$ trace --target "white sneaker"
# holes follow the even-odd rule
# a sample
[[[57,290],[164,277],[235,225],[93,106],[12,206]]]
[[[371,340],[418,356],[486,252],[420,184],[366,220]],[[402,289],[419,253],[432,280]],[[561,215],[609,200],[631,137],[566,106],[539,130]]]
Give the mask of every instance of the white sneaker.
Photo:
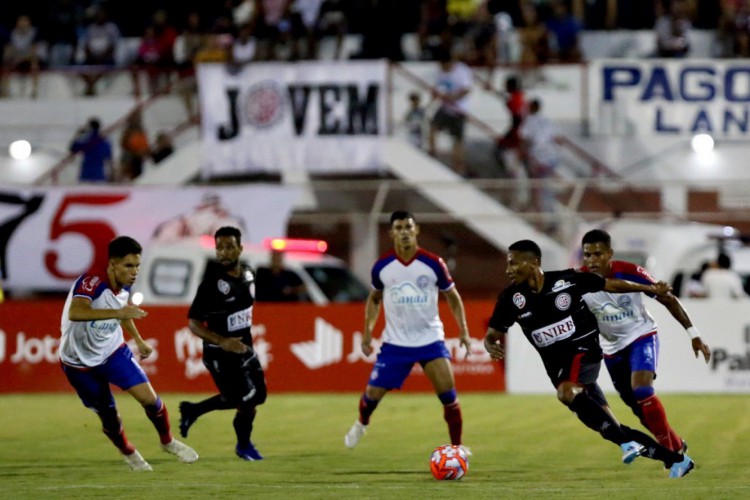
[[[149,463],[144,459],[140,453],[137,450],[132,453],[133,454],[127,455],[122,454],[124,459],[132,471],[153,471],[153,470]]]
[[[160,445],[164,451],[177,456],[180,461],[184,463],[193,463],[198,460],[199,457],[195,450],[183,443],[175,439],[174,439],[169,443]]]
[[[362,424],[358,419],[352,426],[346,435],[344,440],[346,448],[354,448],[358,443],[366,431],[367,425]]]
[[[464,445],[459,445],[459,448],[465,453],[467,457],[473,455],[470,448]]]

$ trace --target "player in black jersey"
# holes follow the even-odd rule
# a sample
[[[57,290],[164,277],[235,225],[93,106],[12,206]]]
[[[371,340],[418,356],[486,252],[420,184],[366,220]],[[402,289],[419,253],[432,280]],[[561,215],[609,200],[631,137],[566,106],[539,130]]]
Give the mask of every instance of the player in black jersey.
[[[250,268],[241,264],[239,259],[242,252],[241,234],[238,228],[226,226],[218,229],[214,235],[217,262],[209,265],[188,313],[190,330],[203,339],[203,361],[219,390],[219,394],[197,403],[183,401],[180,405],[180,433],[186,438],[189,429],[201,415],[214,410],[237,408],[233,424],[237,438],[236,453],[242,459],[251,461],[264,459],[250,440],[257,406],[264,402],[267,394],[264,373],[252,345],[251,329],[254,298],[254,274]]]
[[[596,274],[578,272],[572,269],[546,272],[541,270],[541,250],[534,241],[522,240],[510,245],[507,257],[507,274],[512,284],[499,295],[483,345],[493,359],[502,359],[506,353],[501,340],[513,323],[518,323],[527,339],[540,354],[549,378],[557,390],[558,399],[570,409],[585,425],[601,434],[603,438],[619,445],[623,451],[623,463],[630,463],[641,455],[663,462],[670,471],[670,477],[682,477],[693,469],[694,463],[688,456],[664,448],[648,435],[620,424],[615,418],[597,381],[602,358],[597,321],[582,299],[584,294],[603,290],[616,293],[641,292],[662,296],[671,290],[663,281],[650,286],[617,279],[606,279]]]

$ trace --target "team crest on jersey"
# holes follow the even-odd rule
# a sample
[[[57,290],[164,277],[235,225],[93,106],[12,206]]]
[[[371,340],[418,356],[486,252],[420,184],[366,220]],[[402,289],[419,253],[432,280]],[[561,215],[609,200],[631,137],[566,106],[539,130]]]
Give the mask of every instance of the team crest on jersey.
[[[568,310],[572,302],[572,297],[567,293],[563,293],[558,295],[555,299],[555,304],[558,309],[562,311]]]
[[[523,309],[524,308],[526,303],[526,299],[524,295],[523,295],[519,292],[518,292],[514,294],[513,298],[513,302],[515,306],[519,309]]]
[[[417,285],[420,289],[424,289],[428,287],[429,285],[429,279],[426,275],[422,275],[418,277],[416,281]]]
[[[230,285],[225,280],[221,279],[217,281],[217,287],[220,292],[225,295],[227,295],[230,291]]]
[[[572,285],[571,283],[564,280],[557,280],[559,281],[555,282],[551,290],[553,292],[557,292],[570,287]]]
[[[97,276],[88,276],[83,279],[81,283],[81,287],[84,291],[89,292],[93,292],[100,283],[100,278]]]
[[[632,301],[631,297],[626,294],[621,294],[617,296],[617,304],[621,307],[625,308],[629,308],[631,306],[632,302]]]

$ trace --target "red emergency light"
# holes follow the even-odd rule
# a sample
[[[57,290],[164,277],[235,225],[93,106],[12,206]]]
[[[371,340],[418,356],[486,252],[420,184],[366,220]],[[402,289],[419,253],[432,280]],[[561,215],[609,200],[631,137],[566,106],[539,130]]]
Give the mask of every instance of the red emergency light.
[[[289,251],[322,253],[326,251],[328,247],[327,242],[322,240],[308,239],[280,238],[264,238],[262,243],[263,247],[272,250],[285,252]]]

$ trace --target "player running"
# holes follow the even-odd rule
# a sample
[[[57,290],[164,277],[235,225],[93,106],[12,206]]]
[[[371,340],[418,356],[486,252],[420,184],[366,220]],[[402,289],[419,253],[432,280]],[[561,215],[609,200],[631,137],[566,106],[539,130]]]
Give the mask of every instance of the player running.
[[[63,371],[85,406],[95,412],[102,422],[102,431],[120,451],[129,467],[137,471],[151,471],[152,467],[127,439],[110,387],[111,383],[132,395],[142,406],[159,434],[162,450],[177,456],[180,461],[190,464],[198,459],[198,455],[192,448],[173,438],[166,406],[153,389],[146,374],[133,358],[130,348],[124,342],[123,327],[135,342],[141,359],[148,358],[154,349],[142,339],[133,320],[145,317],[147,312],[129,303],[130,289],[137,277],[141,258],[141,245],[132,238],[121,236],[109,242],[107,267],[96,273],[81,275],[72,286],[65,303],[61,320],[62,337],[59,351]]]
[[[689,457],[663,447],[646,434],[619,423],[610,410],[606,399],[597,382],[602,356],[596,319],[581,298],[585,294],[604,290],[610,292],[646,292],[661,296],[669,293],[669,286],[664,283],[644,285],[616,279],[605,279],[597,274],[577,272],[573,269],[543,272],[541,268],[541,250],[534,241],[523,240],[510,245],[507,257],[507,274],[512,284],[501,293],[496,303],[484,342],[485,347],[493,359],[502,359],[506,353],[501,340],[513,323],[518,323],[527,339],[541,356],[547,373],[557,392],[558,399],[572,411],[588,427],[600,433],[603,438],[620,446],[623,452],[622,462],[629,464],[641,455],[663,462],[670,471],[670,477],[682,477],[694,468],[694,463]]]
[[[655,437],[659,443],[670,450],[682,452],[687,451],[687,444],[669,425],[665,410],[653,387],[659,350],[659,339],[657,333],[657,324],[646,308],[643,293],[612,294],[604,291],[584,295],[583,299],[597,319],[601,337],[600,342],[604,355],[605,364],[615,387],[622,399],[632,410],[642,423]],[[610,235],[605,231],[597,229],[586,233],[582,240],[584,271],[594,272],[606,278],[616,278],[651,286],[655,281],[644,268],[628,262],[612,260],[613,254]],[[685,328],[691,338],[692,348],[697,358],[701,352],[706,362],[710,359],[711,350],[701,339],[699,331],[693,324],[679,300],[672,293],[661,296],[648,294],[664,305],[675,319]]]

